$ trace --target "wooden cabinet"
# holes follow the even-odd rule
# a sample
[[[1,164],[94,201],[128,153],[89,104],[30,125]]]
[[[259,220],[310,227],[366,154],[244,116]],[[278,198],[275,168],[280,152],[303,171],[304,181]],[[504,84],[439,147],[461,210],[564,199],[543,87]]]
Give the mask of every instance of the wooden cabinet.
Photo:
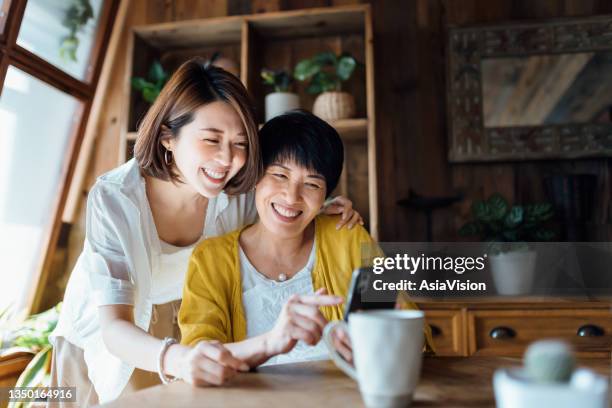
[[[467,343],[466,332],[463,328],[465,325],[465,313],[460,310],[432,310],[427,312],[427,323],[430,325],[436,351],[436,355],[445,356],[462,356],[467,354]]]
[[[166,70],[171,72],[187,59],[197,56],[208,59],[217,51],[236,62],[241,80],[253,96],[259,124],[264,122],[264,99],[269,90],[264,87],[260,75],[261,69],[293,69],[299,61],[324,51],[331,51],[337,54],[348,52],[364,65],[358,68],[351,79],[343,85],[343,89],[351,93],[355,99],[357,117],[331,123],[340,133],[345,145],[345,164],[336,194],[342,194],[351,198],[355,207],[363,216],[371,234],[378,238],[378,197],[376,173],[375,101],[374,94],[374,57],[370,6],[365,4],[214,18],[133,27],[130,41],[126,48],[128,62],[124,81],[125,95],[130,107],[122,119],[122,134],[119,163],[131,158],[138,124],[149,106],[130,85],[131,78],[136,76],[145,77],[153,61],[160,61]],[[299,94],[302,108],[311,110],[315,96],[308,94],[304,83],[296,83],[294,91]]]
[[[418,304],[425,311],[428,324],[432,327],[437,354],[443,356],[459,355],[468,356],[476,355],[520,357],[531,342],[546,338],[562,339],[572,344],[578,355],[584,357],[600,357],[609,358],[612,348],[612,310],[609,303],[591,302],[563,302],[511,303],[495,302],[458,303],[427,301]]]

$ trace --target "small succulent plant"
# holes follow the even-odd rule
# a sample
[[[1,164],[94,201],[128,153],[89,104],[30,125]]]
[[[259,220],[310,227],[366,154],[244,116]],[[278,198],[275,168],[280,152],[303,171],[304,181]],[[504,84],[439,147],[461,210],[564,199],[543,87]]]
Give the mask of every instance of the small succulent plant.
[[[276,92],[289,92],[290,87],[294,79],[291,71],[287,70],[280,70],[262,69],[261,76],[265,85],[272,86]]]
[[[575,360],[574,355],[569,345],[563,341],[555,340],[541,340],[530,345],[524,355],[524,364],[527,375],[534,381],[540,383],[563,383],[569,381],[575,366]]]

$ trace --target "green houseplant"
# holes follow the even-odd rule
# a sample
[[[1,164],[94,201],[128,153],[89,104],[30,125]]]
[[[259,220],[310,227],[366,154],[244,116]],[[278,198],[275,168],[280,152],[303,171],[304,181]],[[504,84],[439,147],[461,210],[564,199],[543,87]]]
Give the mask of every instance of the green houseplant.
[[[160,93],[168,78],[168,74],[164,69],[159,61],[154,61],[149,70],[147,78],[137,77],[132,78],[131,84],[133,88],[141,92],[141,94],[144,100],[152,104]]]
[[[266,121],[274,117],[290,110],[300,108],[299,96],[289,91],[294,79],[290,71],[286,70],[278,70],[262,69],[261,75],[264,85],[272,86],[275,91],[265,96],[265,105]]]
[[[52,347],[49,341],[49,335],[57,325],[61,308],[61,302],[59,304],[44,312],[29,317],[24,321],[15,320],[10,322],[6,319],[3,323],[3,331],[9,331],[3,335],[0,345],[0,353],[5,356],[15,352],[30,351],[34,356],[19,377],[15,387],[48,387],[50,382]],[[10,402],[7,408],[19,408],[31,406],[35,403],[17,402]]]
[[[307,92],[319,95],[315,101],[313,108],[313,113],[326,120],[334,120],[353,117],[355,113],[355,106],[354,97],[350,94],[342,91],[342,83],[350,79],[359,63],[348,52],[337,55],[332,52],[322,52],[311,58],[300,61],[295,67],[294,74],[299,81],[309,81]]]
[[[549,241],[555,238],[555,233],[546,227],[546,223],[555,215],[551,204],[547,203],[520,205],[510,205],[502,195],[495,193],[485,200],[478,200],[473,203],[471,209],[473,219],[462,226],[459,231],[460,236],[477,236],[484,242],[488,243],[487,250],[493,278],[497,291],[501,294],[515,295],[528,293],[531,289],[533,283],[537,253],[530,248],[529,242]]]

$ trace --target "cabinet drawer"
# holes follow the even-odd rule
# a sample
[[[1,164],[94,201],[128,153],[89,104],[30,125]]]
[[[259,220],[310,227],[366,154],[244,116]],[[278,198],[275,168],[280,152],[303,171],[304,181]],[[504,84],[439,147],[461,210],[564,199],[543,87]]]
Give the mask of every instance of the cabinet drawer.
[[[467,315],[468,323],[469,353],[483,355],[521,356],[530,342],[545,338],[555,338],[565,340],[572,344],[580,356],[609,357],[612,341],[612,314],[609,310],[601,309],[531,310],[495,310],[469,311]]]
[[[434,344],[436,351],[436,355],[443,356],[467,356],[467,351],[466,336],[464,328],[464,314],[459,310],[425,310],[426,320],[431,327]]]

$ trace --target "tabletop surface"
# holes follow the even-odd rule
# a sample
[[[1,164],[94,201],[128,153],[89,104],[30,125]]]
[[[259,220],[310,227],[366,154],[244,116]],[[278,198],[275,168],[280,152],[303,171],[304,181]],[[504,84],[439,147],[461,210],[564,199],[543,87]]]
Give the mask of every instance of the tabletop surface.
[[[335,367],[331,360],[261,367],[255,372],[241,374],[224,387],[194,387],[181,381],[166,385],[160,385],[136,392],[104,405],[102,407],[132,407],[136,406],[157,407],[308,407],[362,407],[363,405],[356,383]],[[417,407],[495,407],[492,385],[492,375],[496,368],[520,365],[520,359],[499,357],[425,357],[420,380],[412,406]],[[579,359],[579,365],[591,368],[603,375],[610,376],[610,359]]]

